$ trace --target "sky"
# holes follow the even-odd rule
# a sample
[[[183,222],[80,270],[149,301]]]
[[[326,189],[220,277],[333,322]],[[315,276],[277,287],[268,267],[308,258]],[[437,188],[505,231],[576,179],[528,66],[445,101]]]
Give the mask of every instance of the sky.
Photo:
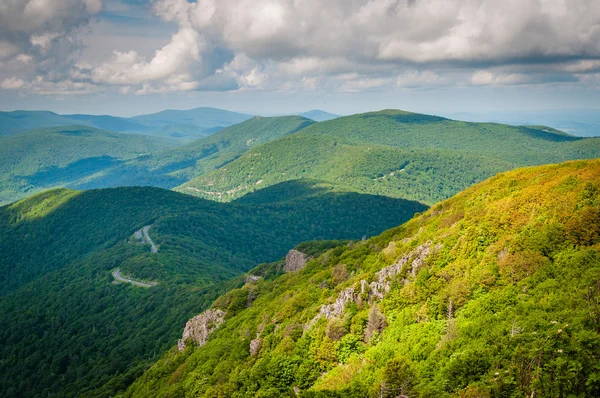
[[[0,110],[44,109],[62,113],[86,113],[128,116],[168,109],[186,109],[209,106],[250,113],[269,115],[321,109],[340,114],[391,108],[438,114],[586,108],[600,110],[600,1],[594,0],[171,0],[0,0]]]

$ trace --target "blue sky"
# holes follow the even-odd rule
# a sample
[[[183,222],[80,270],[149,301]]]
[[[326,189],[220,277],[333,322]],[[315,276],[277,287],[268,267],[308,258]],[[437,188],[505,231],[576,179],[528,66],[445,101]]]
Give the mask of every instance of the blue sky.
[[[268,115],[319,108],[342,114],[386,108],[397,108],[438,114],[581,108],[600,108],[600,3],[593,0],[508,0],[501,2],[489,0],[332,0],[195,0],[9,0],[0,7],[0,110],[46,109],[64,113],[105,113],[127,116],[169,108],[180,109],[208,106]]]

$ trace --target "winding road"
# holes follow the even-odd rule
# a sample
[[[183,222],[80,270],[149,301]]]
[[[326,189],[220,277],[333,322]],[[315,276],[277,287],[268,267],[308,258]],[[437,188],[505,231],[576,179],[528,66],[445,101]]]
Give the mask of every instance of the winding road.
[[[132,285],[149,288],[157,285],[157,282],[153,282],[147,283],[138,281],[131,279],[128,277],[121,275],[120,270],[120,269],[116,268],[118,269],[113,270],[112,275],[117,281],[125,283],[131,283]]]
[[[150,226],[146,226],[142,228],[142,231],[144,235],[146,242],[150,244],[152,253],[157,253],[158,249],[150,237],[148,233],[148,230],[152,227]]]
[[[151,247],[151,253],[155,253],[159,252],[157,247],[152,240],[149,235],[148,232],[152,225],[148,225],[137,231],[135,233],[136,238],[140,240],[143,243],[149,244]]]

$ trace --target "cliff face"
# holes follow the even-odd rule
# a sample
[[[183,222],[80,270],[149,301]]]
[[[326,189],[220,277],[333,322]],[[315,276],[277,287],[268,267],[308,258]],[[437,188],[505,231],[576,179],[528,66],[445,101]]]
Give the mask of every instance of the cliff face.
[[[299,270],[304,268],[309,258],[303,253],[294,249],[289,251],[285,258],[285,266],[284,268],[285,272],[290,272]]]
[[[182,337],[178,342],[178,347],[179,351],[184,351],[189,341],[191,341],[197,346],[201,346],[205,345],[208,339],[209,335],[213,332],[223,323],[225,315],[224,311],[217,309],[210,309],[189,320],[186,324]]]

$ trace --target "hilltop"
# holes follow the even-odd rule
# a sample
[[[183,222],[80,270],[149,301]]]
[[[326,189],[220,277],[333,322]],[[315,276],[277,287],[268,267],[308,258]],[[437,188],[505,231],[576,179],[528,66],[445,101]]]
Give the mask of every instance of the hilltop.
[[[314,124],[292,134],[251,149],[238,159],[213,172],[193,179],[177,188],[178,191],[204,197],[215,196],[207,193],[219,192],[221,200],[231,200],[253,191],[279,182],[301,178],[317,179],[345,186],[359,192],[407,198],[429,204],[433,204],[497,173],[523,166],[558,162],[573,159],[582,159],[600,156],[600,139],[574,137],[560,131],[543,127],[522,127],[488,123],[473,123],[456,121],[440,117],[393,110],[348,116]]]
[[[43,128],[15,134],[0,138],[0,204],[4,204],[51,187],[70,185],[98,172],[142,155],[173,147],[178,143],[167,138],[151,137],[111,132],[86,126],[67,126],[61,127]]]
[[[250,148],[293,133],[314,123],[312,120],[297,116],[271,117],[256,117],[223,129],[207,137],[180,146],[155,153],[145,155],[90,177],[88,181],[73,187],[80,189],[111,187],[127,185],[145,185],[172,188],[185,182],[194,177],[217,169],[238,158]]]
[[[498,175],[430,208],[410,221],[364,242],[340,244],[311,260],[301,269],[284,273],[281,262],[262,265],[249,272],[252,277],[246,285],[215,300],[210,315],[218,320],[207,342],[191,332],[179,350],[174,347],[123,395],[130,397],[175,396],[213,397],[218,396],[382,397],[411,396],[462,397],[523,396],[599,396],[600,311],[600,160],[590,160],[520,169]],[[297,250],[310,250],[310,245]]]

